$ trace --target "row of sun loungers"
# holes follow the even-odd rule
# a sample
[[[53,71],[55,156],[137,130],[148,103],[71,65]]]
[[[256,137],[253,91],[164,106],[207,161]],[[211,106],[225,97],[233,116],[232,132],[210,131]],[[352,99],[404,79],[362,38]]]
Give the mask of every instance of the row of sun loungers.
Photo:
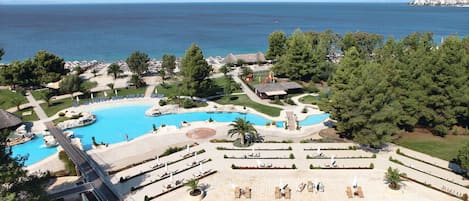
[[[134,98],[142,98],[146,95],[144,94],[129,94],[131,95],[121,96],[113,96],[109,98],[95,98],[90,101],[84,101],[80,104],[74,103],[72,103],[72,107],[76,107],[80,105],[88,105],[88,104],[104,102],[112,100],[120,100]]]

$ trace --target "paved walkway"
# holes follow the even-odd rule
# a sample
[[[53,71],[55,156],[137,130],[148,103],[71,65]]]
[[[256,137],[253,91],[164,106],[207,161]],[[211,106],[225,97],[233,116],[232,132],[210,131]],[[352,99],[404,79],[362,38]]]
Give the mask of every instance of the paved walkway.
[[[44,111],[40,106],[38,101],[35,100],[35,99],[30,92],[28,92],[26,97],[29,102],[30,106],[32,106],[35,112],[40,120],[44,120],[48,119],[48,117]]]
[[[145,98],[150,98],[152,94],[153,94],[156,87],[155,85],[151,85],[147,87],[145,93]]]
[[[286,114],[287,115],[288,129],[291,131],[295,130],[297,126],[296,123],[296,121],[294,113],[291,111],[287,111]]]

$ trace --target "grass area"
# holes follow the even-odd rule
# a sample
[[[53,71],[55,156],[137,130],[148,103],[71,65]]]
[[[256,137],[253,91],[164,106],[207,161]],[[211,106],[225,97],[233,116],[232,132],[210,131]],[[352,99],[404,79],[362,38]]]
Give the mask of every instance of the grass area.
[[[13,113],[15,114],[23,120],[23,121],[28,122],[35,121],[39,120],[38,116],[37,116],[32,107],[28,107],[30,108],[25,108],[19,111]],[[31,112],[31,115],[27,115],[25,116],[21,115],[25,112]]]
[[[252,108],[259,112],[266,114],[270,116],[279,116],[280,114],[281,109],[280,108],[272,107],[265,105],[257,103],[249,99],[250,98],[246,95],[235,95],[237,96],[232,96],[232,99],[231,99],[227,97],[226,96],[216,100],[214,101],[220,104],[231,104],[244,106]]]
[[[71,107],[73,102],[75,101],[70,98],[64,98],[66,99],[56,100],[52,101],[49,107],[48,105],[47,107],[47,103],[44,103],[40,104],[40,105],[48,116],[52,116],[58,112],[64,109]]]
[[[312,104],[316,105],[319,101],[318,97],[309,95],[305,96],[299,99],[299,102],[306,104]]]
[[[0,90],[0,109],[5,109],[5,110],[16,106],[13,101],[14,98],[20,99],[21,100],[21,104],[27,103],[27,99],[23,95],[13,92],[9,90]]]
[[[37,101],[42,100],[42,93],[43,93],[48,90],[50,89],[39,89],[31,91],[32,96],[33,96]]]
[[[399,139],[395,140],[394,143],[404,147],[446,160],[450,161],[456,157],[459,149],[461,149],[465,144],[469,143],[469,135],[448,135],[445,137],[440,137],[432,135],[429,131],[424,130],[420,129],[416,129],[416,131],[411,133],[407,133],[401,134]]]
[[[178,82],[174,83],[165,83],[165,85],[158,85],[157,88],[157,93],[160,94],[164,94],[166,98],[167,97],[178,96],[182,95],[180,84],[181,83]],[[225,78],[221,77],[220,78],[216,78],[212,79],[213,82],[215,86],[214,88],[207,92],[207,95],[210,96],[217,94],[217,92],[223,92],[223,87],[225,84]],[[242,92],[241,88],[236,90],[232,93],[237,93]]]

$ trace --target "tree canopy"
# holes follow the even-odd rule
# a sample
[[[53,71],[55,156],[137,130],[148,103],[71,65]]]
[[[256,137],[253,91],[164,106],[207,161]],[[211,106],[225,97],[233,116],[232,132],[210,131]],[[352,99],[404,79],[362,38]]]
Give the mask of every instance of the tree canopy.
[[[113,75],[113,78],[116,79],[117,79],[122,72],[123,74],[123,70],[121,70],[119,65],[117,63],[113,63],[108,66],[107,73]]]
[[[462,148],[458,151],[458,154],[456,159],[459,165],[463,168],[467,170],[469,170],[469,143]],[[469,171],[465,173],[467,174],[465,175],[469,176]]]
[[[46,183],[47,177],[44,175],[32,175],[28,176],[26,171],[23,167],[27,156],[22,156],[14,157],[10,147],[6,146],[6,142],[9,131],[5,130],[0,130],[0,200],[10,201],[19,200],[42,201],[49,200],[47,195],[44,190],[44,186]]]
[[[266,58],[272,60],[277,59],[281,56],[284,55],[285,51],[286,42],[287,38],[285,33],[281,31],[275,31],[270,34],[268,39],[269,43],[269,47],[266,53]]]
[[[59,84],[59,88],[60,92],[65,93],[70,93],[70,94],[81,90],[81,87],[82,81],[78,75],[74,74],[64,77],[63,79]]]
[[[170,74],[174,74],[174,71],[176,67],[176,56],[174,55],[164,54],[162,57],[162,68],[168,72]]]
[[[4,67],[0,71],[0,81],[4,84],[9,85],[13,87],[20,86],[37,86],[41,84],[45,84],[50,82],[54,82],[60,80],[61,76],[66,74],[67,72],[64,66],[65,64],[63,59],[45,51],[40,50],[34,57],[27,59],[23,61],[14,61]]]
[[[337,130],[354,138],[357,142],[377,146],[389,141],[390,137],[401,130],[411,130],[418,126],[430,128],[435,134],[443,136],[449,133],[452,127],[456,124],[467,128],[469,121],[469,65],[469,52],[467,48],[467,37],[463,39],[455,36],[448,37],[440,46],[434,45],[431,33],[414,33],[396,42],[391,36],[383,45],[375,47],[372,58],[361,53],[359,48],[353,46],[348,49],[335,72],[331,82],[332,95],[331,100],[324,109],[330,112],[333,119],[337,120]]]
[[[148,69],[149,64],[148,63],[150,60],[147,54],[143,52],[138,51],[134,51],[126,60],[126,62],[129,67],[129,68],[131,71],[139,76],[143,73],[147,71]]]
[[[208,78],[212,69],[211,65],[209,65],[205,59],[202,51],[196,44],[192,44],[187,50],[181,62],[182,66],[181,67],[181,72],[183,76],[183,84],[182,82],[183,89],[183,93],[187,95],[194,96],[203,95],[207,90],[207,89],[211,88],[211,80]]]

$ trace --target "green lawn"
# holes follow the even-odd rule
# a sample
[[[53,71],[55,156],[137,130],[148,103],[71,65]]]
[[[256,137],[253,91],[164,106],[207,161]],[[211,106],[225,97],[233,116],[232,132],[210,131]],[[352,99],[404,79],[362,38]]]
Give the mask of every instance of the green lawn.
[[[306,104],[317,104],[319,101],[317,97],[309,95],[308,95],[306,96],[305,96],[299,99],[300,102]]]
[[[433,156],[449,161],[450,161],[456,157],[459,149],[469,142],[469,136],[465,135],[460,135],[456,136],[452,135],[449,135],[443,138],[427,133],[412,133],[408,133],[401,135],[401,138],[393,142],[401,146]]]
[[[43,94],[45,90],[46,91],[50,89],[36,89],[38,90],[31,91],[32,96],[37,100],[37,101],[42,100],[42,92]]]
[[[33,109],[34,108],[28,107],[30,108],[25,108],[19,111],[13,113],[15,114],[23,120],[23,121],[28,122],[35,121],[39,120],[38,116],[36,114]],[[30,110],[32,114],[30,115],[23,116],[22,114],[25,112],[29,112]]]
[[[227,97],[223,97],[219,99],[218,99],[214,101],[220,104],[231,104],[244,106],[252,108],[258,111],[259,112],[266,114],[270,116],[279,116],[280,114],[281,109],[280,108],[272,107],[257,103],[249,99],[250,98],[246,95],[238,95],[236,96],[231,96],[236,98],[232,100],[231,100]]]
[[[51,101],[51,104],[48,108],[47,103],[44,103],[40,104],[40,105],[48,116],[52,116],[58,112],[64,109],[71,107],[73,102],[75,101],[70,98],[66,98],[64,99]]]
[[[7,90],[0,90],[0,109],[6,109],[4,110],[17,106],[13,103],[12,99],[14,98],[18,98],[20,99],[22,104],[27,103],[27,99],[23,95]]]

